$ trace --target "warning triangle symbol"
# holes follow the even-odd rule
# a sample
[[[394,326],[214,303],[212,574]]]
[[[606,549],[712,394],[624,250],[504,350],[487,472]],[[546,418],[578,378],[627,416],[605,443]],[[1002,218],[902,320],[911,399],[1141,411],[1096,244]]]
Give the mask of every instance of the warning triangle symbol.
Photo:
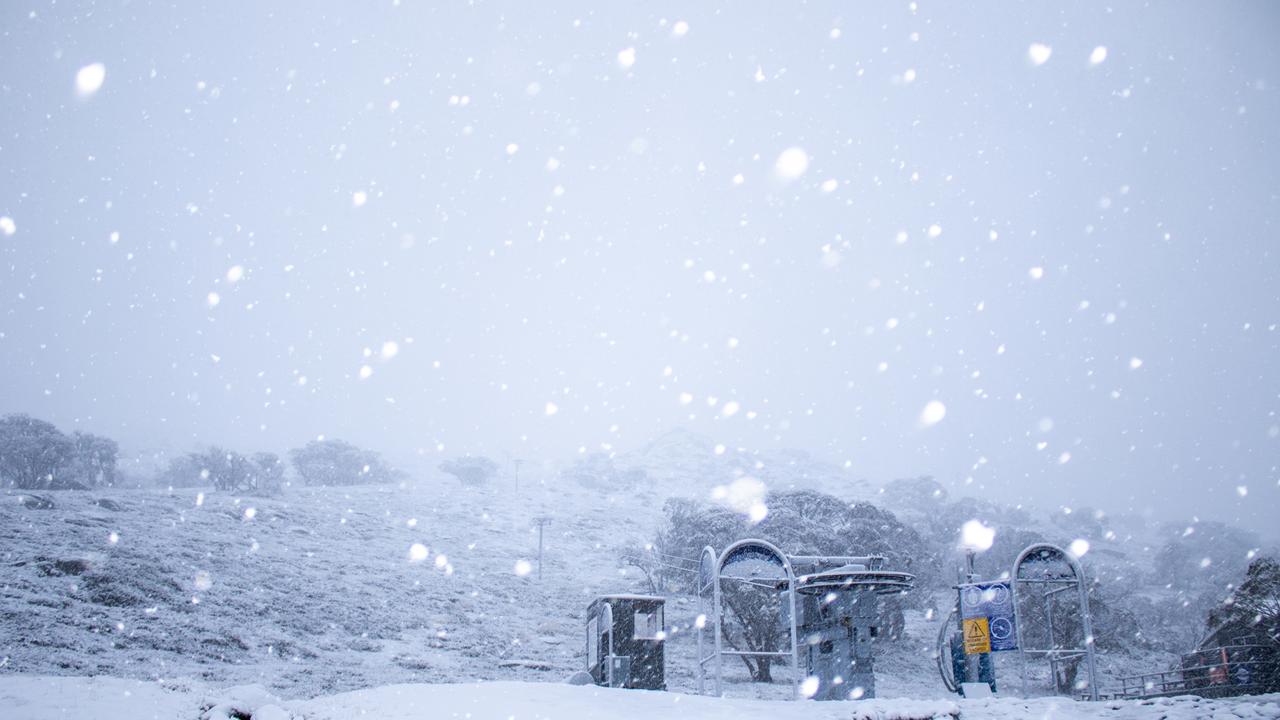
[[[983,631],[979,623],[973,622],[975,623],[968,623],[967,634],[966,633],[967,639],[976,640],[980,640],[984,639],[986,635]]]

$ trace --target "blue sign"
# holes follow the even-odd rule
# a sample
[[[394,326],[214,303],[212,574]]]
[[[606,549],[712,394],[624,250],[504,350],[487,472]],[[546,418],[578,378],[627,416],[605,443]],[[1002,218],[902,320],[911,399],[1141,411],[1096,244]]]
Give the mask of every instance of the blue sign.
[[[1006,582],[989,582],[959,585],[961,616],[962,620],[975,620],[985,618],[991,652],[1017,650],[1017,639],[1013,600],[1010,584]]]

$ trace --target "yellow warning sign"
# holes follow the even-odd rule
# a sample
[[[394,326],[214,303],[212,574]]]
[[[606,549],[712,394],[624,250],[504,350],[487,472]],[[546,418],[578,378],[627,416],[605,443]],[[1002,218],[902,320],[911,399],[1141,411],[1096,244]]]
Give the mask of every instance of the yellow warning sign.
[[[990,635],[988,618],[963,619],[964,650],[966,654],[981,654],[990,652]]]

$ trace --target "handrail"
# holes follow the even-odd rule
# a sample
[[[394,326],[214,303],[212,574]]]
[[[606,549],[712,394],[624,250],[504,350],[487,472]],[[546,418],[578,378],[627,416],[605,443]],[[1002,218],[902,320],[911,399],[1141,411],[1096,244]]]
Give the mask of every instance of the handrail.
[[[1120,687],[1119,692],[1111,693],[1111,697],[1142,698],[1179,694],[1211,693],[1215,695],[1238,695],[1268,690],[1258,678],[1273,676],[1280,668],[1280,657],[1272,647],[1258,644],[1241,644],[1202,649],[1180,656],[1180,663],[1195,662],[1196,664],[1163,670],[1119,677]],[[1267,654],[1260,657],[1253,653],[1241,658],[1240,652],[1262,650]],[[1247,669],[1246,682],[1239,682],[1238,668]],[[1220,660],[1205,663],[1205,655],[1220,656]],[[1216,678],[1213,671],[1220,671]]]

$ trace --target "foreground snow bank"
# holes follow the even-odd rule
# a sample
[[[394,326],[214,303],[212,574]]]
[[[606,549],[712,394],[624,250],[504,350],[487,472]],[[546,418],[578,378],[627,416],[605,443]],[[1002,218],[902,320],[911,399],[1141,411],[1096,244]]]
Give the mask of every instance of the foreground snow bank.
[[[783,702],[741,699],[720,699],[661,692],[629,691],[567,685],[513,682],[425,685],[391,685],[305,700],[282,701],[256,685],[217,690],[192,682],[153,683],[107,678],[0,676],[0,716],[17,720],[225,720],[232,717],[259,720],[347,720],[358,717],[398,720],[444,719],[495,720],[652,720],[660,717],[699,720],[899,720],[932,719],[985,720],[1046,720],[1077,718],[1088,720],[1198,720],[1205,717],[1220,720],[1280,719],[1280,695],[1218,700],[1187,697],[1083,704],[1060,698],[1031,699],[1001,698],[957,701],[886,699],[844,703]]]
[[[156,720],[193,719],[198,717],[199,687],[185,684],[163,685],[153,682],[100,677],[55,677],[11,675],[0,677],[0,716],[8,720],[43,720],[57,718],[61,720]]]
[[[888,700],[843,704],[797,703],[741,699],[720,699],[676,693],[609,689],[587,686],[509,682],[445,685],[394,685],[346,693],[290,705],[292,711],[310,720],[342,720],[367,714],[387,720],[405,720],[426,718],[525,719],[550,719],[647,720],[659,718],[679,718],[703,720],[776,720],[805,719],[907,720],[957,717],[956,703],[945,701]]]

